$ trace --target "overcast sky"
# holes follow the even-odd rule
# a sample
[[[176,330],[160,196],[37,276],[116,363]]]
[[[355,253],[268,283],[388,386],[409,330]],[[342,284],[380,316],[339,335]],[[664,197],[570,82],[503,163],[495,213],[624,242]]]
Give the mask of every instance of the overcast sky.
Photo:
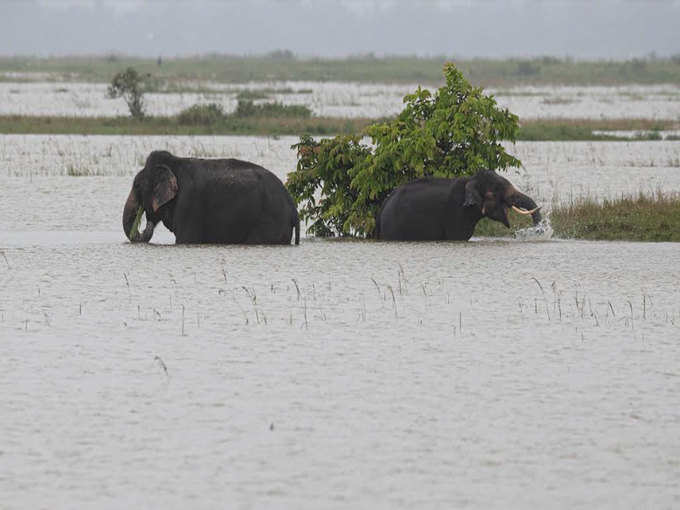
[[[496,57],[550,55],[580,58],[628,58],[656,53],[659,57],[680,54],[680,0],[412,0],[230,0],[220,2],[212,0],[0,0],[0,55],[48,55],[116,53],[149,56],[169,56],[208,53],[246,54],[263,53],[278,49],[288,49],[301,56],[342,56],[366,53]]]

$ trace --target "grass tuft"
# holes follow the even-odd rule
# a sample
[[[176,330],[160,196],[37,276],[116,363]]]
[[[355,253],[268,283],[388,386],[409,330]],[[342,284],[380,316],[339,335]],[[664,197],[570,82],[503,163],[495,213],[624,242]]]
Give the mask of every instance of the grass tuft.
[[[568,204],[554,206],[550,216],[554,234],[558,237],[597,240],[612,240],[680,242],[680,193],[666,194],[659,192],[652,196],[641,193],[636,197],[627,197],[599,202],[591,198],[580,199]]]

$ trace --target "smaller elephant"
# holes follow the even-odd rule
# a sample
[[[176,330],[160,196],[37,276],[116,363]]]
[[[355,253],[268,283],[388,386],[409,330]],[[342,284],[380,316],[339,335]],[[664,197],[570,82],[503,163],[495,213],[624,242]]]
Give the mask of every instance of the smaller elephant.
[[[175,235],[177,243],[255,244],[290,244],[293,231],[295,229],[295,244],[299,244],[299,217],[292,198],[278,177],[266,169],[253,163],[232,159],[202,159],[177,157],[166,151],[154,151],[148,156],[144,168],[136,175],[123,212],[123,229],[131,242],[149,242],[155,227],[160,221]],[[138,230],[142,213],[146,214],[147,226],[142,234]]]
[[[531,215],[534,225],[541,221],[540,209],[532,199],[518,191],[508,180],[489,170],[481,170],[473,176],[450,179],[430,177],[420,179],[398,187],[385,200],[376,218],[376,238],[385,240],[420,241],[447,240],[469,240],[473,233],[476,225],[481,218],[487,217],[503,223],[506,227],[510,226],[507,215],[510,208],[522,214]]]

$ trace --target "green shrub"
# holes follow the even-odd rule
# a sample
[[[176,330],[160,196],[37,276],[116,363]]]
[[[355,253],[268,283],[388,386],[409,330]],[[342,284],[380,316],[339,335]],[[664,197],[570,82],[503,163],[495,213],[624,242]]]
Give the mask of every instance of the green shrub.
[[[256,104],[252,101],[239,99],[234,116],[243,118],[248,117],[266,117],[279,118],[283,117],[306,118],[311,117],[311,110],[307,107],[303,105],[286,105],[277,102],[271,103]]]
[[[210,103],[208,104],[196,104],[180,112],[177,117],[178,123],[182,125],[212,125],[223,121],[225,116],[222,105],[214,103]]]
[[[268,94],[262,91],[258,90],[250,90],[246,89],[238,92],[236,96],[237,100],[243,100],[250,101],[262,99],[267,99],[269,98]]]
[[[433,94],[428,90],[420,88],[404,98],[405,107],[396,119],[370,125],[363,134],[316,141],[305,135],[292,148],[297,150],[298,159],[297,170],[288,175],[287,185],[299,208],[301,218],[311,223],[310,231],[317,235],[348,235],[371,236],[375,228],[375,216],[381,204],[391,190],[400,185],[425,176],[457,176],[473,174],[480,169],[499,169],[521,165],[520,161],[505,152],[500,140],[515,140],[518,133],[518,118],[506,109],[499,109],[493,96],[484,95],[481,88],[472,87],[453,63],[444,66],[446,84]],[[373,147],[360,143],[364,134],[372,139]],[[317,203],[317,191],[321,197]]]
[[[300,219],[310,220],[309,232],[321,237],[327,237],[346,233],[348,221],[354,204],[358,198],[358,192],[351,186],[352,170],[365,162],[371,155],[371,149],[361,143],[361,135],[343,135],[332,138],[323,139],[317,142],[310,135],[300,137],[300,142],[292,146],[297,152],[298,161],[296,171],[289,174],[286,185],[299,206]],[[318,189],[322,198],[317,202],[316,195]]]

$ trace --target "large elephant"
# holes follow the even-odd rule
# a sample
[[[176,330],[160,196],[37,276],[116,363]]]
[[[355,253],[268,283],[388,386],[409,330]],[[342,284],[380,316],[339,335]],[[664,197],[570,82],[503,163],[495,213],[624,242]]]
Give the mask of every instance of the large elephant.
[[[123,229],[131,242],[147,242],[151,239],[155,226],[161,221],[175,236],[177,243],[264,244],[289,244],[295,228],[295,244],[299,244],[299,217],[292,198],[281,182],[273,173],[253,163],[232,159],[204,159],[176,157],[165,151],[154,151],[148,156],[144,168],[136,175],[123,212]],[[139,233],[139,224],[143,211],[146,215],[147,225],[143,233]]]
[[[420,179],[398,187],[386,198],[376,218],[376,237],[385,240],[468,240],[472,235],[478,221],[485,216],[500,222],[509,227],[507,212],[511,208],[523,214],[532,215],[533,223],[538,224],[541,219],[539,208],[533,200],[520,192],[506,179],[489,170],[481,170],[473,176],[452,179],[431,177]]]

